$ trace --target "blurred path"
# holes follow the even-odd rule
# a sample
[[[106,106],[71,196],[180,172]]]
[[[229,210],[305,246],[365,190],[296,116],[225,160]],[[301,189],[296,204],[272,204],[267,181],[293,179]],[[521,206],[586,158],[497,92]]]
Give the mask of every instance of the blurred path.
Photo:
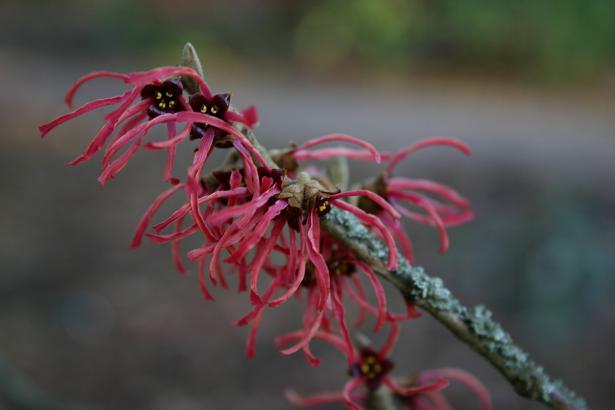
[[[395,149],[419,138],[434,135],[449,135],[464,139],[475,148],[475,161],[486,162],[495,161],[501,166],[521,164],[545,175],[580,177],[589,173],[593,177],[613,177],[612,165],[615,160],[615,93],[598,90],[583,92],[575,91],[539,90],[521,86],[410,79],[401,84],[368,79],[326,82],[256,70],[249,72],[230,63],[228,67],[213,66],[207,69],[209,82],[218,90],[233,91],[235,104],[241,107],[255,103],[261,115],[260,137],[277,145],[284,140],[299,142],[305,139],[331,132],[347,132],[372,142],[382,149]],[[149,68],[139,63],[126,68],[126,62],[85,62],[79,65],[52,61],[37,61],[34,57],[0,55],[0,75],[3,85],[0,95],[0,113],[6,128],[17,131],[3,135],[2,142],[33,145],[31,149],[49,149],[49,145],[41,146],[32,130],[34,126],[65,111],[60,99],[70,83],[84,73],[94,69],[139,70]],[[99,81],[84,89],[82,101],[91,96],[104,96],[120,89],[114,83]],[[76,152],[64,143],[62,149]],[[577,164],[583,164],[584,171],[580,173]]]

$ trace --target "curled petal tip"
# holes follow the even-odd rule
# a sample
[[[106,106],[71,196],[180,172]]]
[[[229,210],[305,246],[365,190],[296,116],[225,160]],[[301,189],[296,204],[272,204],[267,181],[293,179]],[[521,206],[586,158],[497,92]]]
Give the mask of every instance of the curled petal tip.
[[[300,402],[300,398],[298,394],[295,390],[290,389],[286,389],[284,393],[287,400],[293,404],[297,405],[298,402]]]
[[[86,161],[86,159],[81,156],[78,157],[70,161],[65,164],[67,166],[75,166],[80,164]]]
[[[43,138],[48,134],[51,129],[52,128],[48,125],[50,124],[46,124],[38,127],[39,131],[41,134],[41,138]]]
[[[446,253],[449,249],[449,244],[448,235],[444,235],[441,240],[440,249],[439,247],[439,252],[442,254]]]

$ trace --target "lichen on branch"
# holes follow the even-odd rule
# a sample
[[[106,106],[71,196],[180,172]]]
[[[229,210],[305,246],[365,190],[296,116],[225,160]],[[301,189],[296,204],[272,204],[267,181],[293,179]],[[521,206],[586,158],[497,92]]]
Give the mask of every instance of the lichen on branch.
[[[532,360],[527,353],[515,344],[512,338],[499,323],[493,320],[491,312],[484,306],[480,305],[470,309],[463,305],[444,285],[442,279],[428,275],[422,267],[410,265],[404,258],[400,257],[397,271],[390,271],[385,268],[389,250],[383,243],[372,235],[352,214],[333,208],[332,211],[323,217],[323,227],[349,248],[353,250],[358,257],[370,265],[372,269],[394,284],[402,293],[418,307],[426,311],[449,329],[461,340],[484,357],[507,378],[519,395],[544,403],[554,409],[569,409],[582,410],[587,408],[586,401],[564,385],[562,381],[553,379],[545,372],[544,368]]]

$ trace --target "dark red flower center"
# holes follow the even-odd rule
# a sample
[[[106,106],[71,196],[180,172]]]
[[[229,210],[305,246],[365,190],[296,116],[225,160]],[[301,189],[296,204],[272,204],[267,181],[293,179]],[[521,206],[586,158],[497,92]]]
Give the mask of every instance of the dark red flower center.
[[[360,359],[350,367],[349,372],[352,377],[360,377],[364,379],[368,388],[375,390],[381,385],[383,378],[394,368],[393,363],[389,360],[380,356],[378,353],[369,348],[365,348],[360,353]]]
[[[179,100],[182,94],[183,90],[181,83],[177,80],[167,80],[161,83],[157,82],[146,85],[141,92],[141,97],[144,99],[149,99],[151,103],[147,110],[149,117],[153,118],[166,113],[173,113],[185,110],[184,109]]]
[[[198,93],[191,96],[189,103],[193,111],[205,114],[211,115],[217,118],[223,119],[225,114],[229,108],[231,95],[227,93],[214,95],[209,101],[202,93]],[[192,128],[191,133],[191,139],[198,139],[202,138],[208,126],[206,123],[195,123]],[[225,134],[222,131],[221,134]]]
[[[316,205],[316,210],[319,216],[322,216],[328,213],[331,209],[331,205],[329,199],[325,196],[321,195],[317,197],[315,207]]]
[[[327,264],[331,278],[333,280],[342,276],[352,276],[356,271],[356,265],[351,261],[342,257],[343,259],[336,260],[334,255],[333,259],[328,261]],[[316,267],[309,261],[306,266],[306,272],[303,280],[301,286],[308,288],[316,286]]]
[[[335,259],[329,262],[329,269],[332,275],[336,277],[343,276],[350,276],[356,272],[356,266],[350,260],[346,259]]]

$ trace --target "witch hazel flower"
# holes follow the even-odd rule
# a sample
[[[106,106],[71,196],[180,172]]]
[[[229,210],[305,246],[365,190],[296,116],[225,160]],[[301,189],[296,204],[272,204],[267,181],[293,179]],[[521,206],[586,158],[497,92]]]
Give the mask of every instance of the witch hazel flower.
[[[305,267],[308,260],[320,268],[317,282],[322,296],[317,303],[319,307],[319,315],[323,314],[330,288],[327,268],[319,249],[320,231],[318,221],[319,215],[327,212],[329,208],[324,188],[317,186],[317,182],[300,178],[298,182],[291,183],[278,177],[263,176],[260,194],[248,201],[221,209],[209,215],[206,220],[206,225],[216,229],[224,227],[222,236],[214,243],[207,243],[201,248],[189,252],[189,257],[194,260],[210,257],[210,278],[214,284],[222,276],[221,254],[225,249],[230,255],[224,262],[236,266],[240,275],[240,282],[245,281],[250,292],[250,299],[255,306],[251,312],[238,322],[239,326],[252,323],[253,330],[247,348],[248,356],[252,355],[258,319],[264,308],[277,306],[289,299],[299,287],[305,274]],[[261,294],[258,287],[261,270],[272,276],[273,280],[265,293]],[[287,264],[283,269],[275,268],[270,260],[274,251],[281,252],[287,259]],[[254,256],[248,263],[247,254],[254,249]],[[284,291],[282,295],[274,298],[274,292],[279,290]]]
[[[226,280],[222,265],[222,254],[225,250],[229,255],[224,261],[228,265],[235,267],[239,275],[240,287],[245,283],[255,308],[245,317],[238,321],[238,325],[256,324],[255,320],[265,308],[279,306],[296,294],[304,281],[308,262],[313,267],[316,291],[311,293],[309,305],[316,313],[304,321],[308,330],[306,338],[282,352],[287,355],[303,349],[314,364],[317,360],[310,354],[308,345],[311,337],[319,328],[333,296],[330,273],[321,248],[322,237],[319,219],[329,211],[332,206],[348,209],[379,232],[391,246],[389,264],[393,269],[397,264],[397,253],[393,238],[378,218],[342,201],[341,198],[356,195],[366,195],[390,211],[395,218],[401,216],[373,192],[363,191],[337,192],[326,188],[317,180],[302,172],[296,179],[289,179],[282,170],[256,170],[260,179],[259,189],[247,188],[253,196],[217,209],[207,208],[207,215],[202,215],[202,230],[207,233],[203,246],[188,253],[189,258],[200,263],[209,258],[209,279],[213,285],[220,283],[225,287]],[[264,294],[258,289],[262,271],[275,279]],[[271,261],[273,253],[281,253],[287,260],[286,266],[276,267]],[[250,357],[253,353],[253,338],[246,348]],[[192,213],[196,220],[201,207],[198,203]],[[253,256],[250,261],[247,255],[253,251]],[[200,283],[205,286],[203,277]]]
[[[104,117],[105,122],[83,153],[71,161],[68,165],[77,165],[90,159],[108,143],[103,160],[103,169],[98,181],[103,184],[117,175],[140,148],[167,151],[167,162],[164,173],[164,179],[177,184],[177,179],[172,176],[177,144],[190,135],[194,138],[202,137],[198,130],[203,130],[209,119],[214,119],[216,129],[220,129],[221,123],[226,131],[219,131],[216,135],[232,129],[233,138],[238,138],[244,145],[249,144],[245,136],[232,127],[230,122],[240,122],[249,127],[255,126],[257,119],[256,110],[252,107],[241,114],[228,109],[229,97],[225,94],[212,95],[208,85],[194,69],[187,67],[160,67],[145,72],[122,73],[106,71],[99,71],[88,74],[76,81],[67,92],[65,100],[68,107],[72,109],[75,93],[87,82],[101,78],[118,78],[131,87],[121,95],[93,100],[39,127],[42,137],[63,123],[104,107],[117,106]],[[197,118],[177,115],[194,110],[184,96],[185,91],[181,79],[186,77],[198,85],[198,92],[192,96],[196,103],[201,100],[209,106],[209,115]],[[144,139],[151,128],[160,124],[167,124],[167,142],[143,144]],[[178,134],[177,125],[180,122],[187,123]]]
[[[258,221],[259,229],[244,237],[238,248],[227,261],[237,261],[258,244],[274,218],[282,219],[296,230],[300,224],[309,223],[312,219],[318,221],[316,210],[322,215],[329,209],[329,197],[333,200],[337,197],[335,193],[326,191],[318,182],[304,175],[296,181],[285,178],[283,186],[279,174],[275,186],[271,185],[271,178],[266,177],[269,184],[267,190],[259,189],[259,184],[253,180],[258,171],[254,171],[255,167],[250,167],[248,162],[244,161],[245,166],[244,171],[248,188],[254,195],[252,201],[223,209],[211,215],[206,222],[211,225],[222,225],[226,224],[231,227],[225,230],[226,236],[216,243],[215,248],[220,251],[224,249],[231,243],[247,232],[246,227],[255,225]],[[369,148],[377,161],[379,159],[377,151],[370,145],[353,137],[333,135],[318,138],[303,145],[309,146],[340,139],[353,142]],[[253,263],[251,286],[251,293],[254,300],[259,300],[255,285],[258,281],[259,264]],[[195,205],[192,210],[202,229],[207,230],[204,219],[199,216],[201,207]],[[211,263],[215,266],[211,271],[217,270],[219,252],[215,252]],[[396,264],[396,253],[392,252],[391,264]],[[274,195],[278,201],[272,204],[268,202]],[[269,174],[274,171],[266,168],[262,171]],[[384,233],[388,235],[383,225],[379,224]],[[206,245],[203,249],[211,249],[212,245]],[[239,149],[240,155],[248,155]],[[269,243],[274,244],[276,239],[272,239]],[[200,254],[196,251],[193,256]],[[232,223],[228,221],[235,219]]]
[[[399,177],[393,175],[395,169],[400,162],[410,155],[425,148],[437,146],[444,146],[453,148],[468,156],[471,155],[471,149],[463,142],[457,139],[445,137],[434,137],[421,140],[393,155],[387,155],[389,161],[384,171],[376,178],[364,184],[365,188],[377,193],[384,198],[404,217],[416,222],[433,226],[438,230],[440,241],[440,253],[446,252],[449,247],[449,240],[447,228],[457,226],[472,220],[474,215],[470,202],[453,189],[443,184],[430,180]],[[367,212],[378,215],[392,233],[399,244],[405,257],[414,264],[414,254],[411,240],[404,230],[400,222],[392,219],[383,211],[379,205],[364,197],[359,199],[358,206]]]
[[[258,122],[258,115],[254,106],[249,107],[240,114],[232,110],[230,105],[231,93],[225,93],[217,94],[211,97],[199,92],[194,94],[190,98],[189,103],[193,111],[205,114],[209,114],[217,118],[230,122],[237,122],[245,125],[249,128],[254,128]],[[197,123],[193,124],[190,134],[190,139],[198,139],[203,137],[207,129],[212,126],[205,122],[203,123]],[[215,129],[216,146],[227,148],[231,146],[232,140],[223,140],[227,134],[222,129]]]
[[[104,117],[105,123],[82,154],[70,162],[69,165],[77,165],[90,159],[105,145],[113,133],[123,124],[115,140],[120,139],[125,133],[158,116],[166,113],[182,111],[188,108],[187,103],[182,96],[183,89],[181,83],[177,79],[179,75],[189,76],[198,82],[203,89],[210,90],[195,70],[185,67],[163,67],[144,72],[137,72],[128,74],[106,71],[99,71],[88,74],[78,80],[71,86],[66,95],[65,102],[69,108],[73,108],[73,100],[76,93],[81,86],[92,80],[100,78],[117,78],[132,87],[124,93],[113,97],[98,99],[87,103],[67,114],[61,116],[50,122],[39,127],[43,137],[56,127],[68,121],[103,107],[115,105],[118,106]],[[123,156],[110,167],[104,167],[109,174],[114,174],[123,168],[140,145],[140,141],[131,145]],[[163,78],[176,76],[177,78],[161,81]]]
[[[341,392],[323,393],[311,396],[301,396],[293,390],[288,390],[286,395],[289,401],[299,407],[309,407],[326,404],[342,403],[348,408],[354,410],[363,410],[362,404],[367,400],[369,394],[385,386],[402,398],[412,398],[419,395],[437,392],[446,387],[448,383],[447,379],[435,376],[423,384],[406,387],[400,386],[390,374],[394,367],[394,363],[388,358],[397,340],[399,329],[398,322],[391,322],[391,329],[386,340],[380,349],[376,350],[369,347],[358,348],[348,344],[340,337],[331,333],[319,332],[314,337],[327,342],[340,351],[348,358],[350,363],[348,371],[350,378]],[[281,345],[291,342],[295,339],[302,337],[302,332],[296,332],[277,339],[277,343]]]
[[[364,187],[390,202],[396,210],[408,219],[421,223],[436,226],[440,237],[440,252],[446,252],[449,247],[449,240],[446,228],[456,226],[472,220],[474,216],[469,201],[450,187],[431,180],[396,177],[392,175],[395,168],[405,158],[415,152],[428,147],[437,146],[446,146],[454,148],[466,155],[471,155],[471,149],[460,140],[446,137],[436,137],[421,140],[397,153],[380,152],[379,157],[390,162],[379,177],[365,184]],[[299,161],[328,159],[334,157],[344,157],[359,160],[373,160],[373,153],[368,149],[357,150],[344,147],[337,147],[309,150],[314,145],[309,144],[277,152],[273,155],[279,165],[295,171],[299,166]],[[399,221],[386,212],[381,212],[382,208],[367,197],[363,196],[358,199],[358,207],[370,214],[376,214],[394,236],[401,248],[404,255],[410,262],[414,263],[412,243]],[[332,134],[325,137],[350,137],[343,134]]]
[[[104,117],[105,123],[83,153],[68,164],[77,165],[90,159],[107,144],[103,158],[103,169],[98,181],[103,184],[117,175],[140,148],[167,151],[167,162],[164,173],[164,179],[178,186],[162,193],[149,207],[138,226],[131,247],[138,247],[151,218],[162,204],[181,189],[185,190],[193,201],[202,193],[197,181],[208,157],[214,147],[233,147],[239,151],[247,171],[255,169],[254,159],[266,167],[266,163],[259,152],[252,146],[237,125],[250,128],[256,125],[259,119],[253,106],[241,113],[236,112],[230,108],[230,94],[212,94],[207,84],[194,69],[186,67],[163,67],[147,71],[126,74],[106,71],[100,71],[88,74],[75,82],[66,95],[65,102],[72,109],[75,93],[87,82],[100,78],[119,78],[132,88],[118,96],[94,100],[39,127],[43,137],[52,130],[63,123],[103,107],[117,106]],[[179,179],[172,176],[177,145],[188,138],[201,140],[188,171],[185,184],[179,184]],[[185,272],[179,253],[179,240],[197,231],[194,224],[182,229],[185,215],[174,219],[176,232],[155,238],[158,242],[171,241],[174,259],[178,271]],[[150,130],[157,125],[167,125],[167,140],[144,144],[144,139]],[[183,83],[187,78],[194,82],[196,92],[191,95],[189,104],[184,96],[186,92]],[[187,123],[178,134],[177,124]]]
[[[211,253],[210,274],[214,283],[216,277],[221,277],[215,272],[221,272],[219,256],[222,250],[236,241],[258,222],[258,228],[242,240],[237,250],[226,261],[240,265],[244,255],[258,244],[274,219],[285,219],[289,226],[298,231],[299,225],[313,219],[308,217],[309,212],[314,216],[314,211],[319,208],[315,220],[328,211],[329,199],[338,204],[337,198],[354,195],[366,194],[372,196],[386,207],[386,202],[369,191],[340,193],[328,192],[316,181],[302,175],[303,180],[295,181],[286,178],[282,188],[281,172],[264,168],[260,172],[249,161],[248,153],[236,146],[239,153],[245,159],[243,172],[248,190],[254,194],[253,201],[238,204],[233,207],[221,209],[212,214],[205,220],[200,209],[201,205],[197,199],[199,188],[195,177],[197,173],[188,171],[194,177],[187,180],[192,187],[191,200],[192,213],[202,231],[206,232],[211,231],[212,225],[218,228],[225,225],[225,235],[217,239],[215,243],[205,243],[201,249],[191,252],[191,258],[200,259]],[[359,145],[372,155],[374,160],[380,160],[377,150],[370,144],[350,136],[339,134],[333,134],[311,140],[302,145],[302,150],[323,143],[335,141],[344,141]],[[366,221],[378,228],[391,245],[395,244],[382,223],[375,218],[354,207],[349,207]],[[263,266],[256,262],[251,264],[251,292],[252,300],[260,301],[256,287],[259,271]],[[268,183],[267,187],[259,189],[259,183],[253,180],[259,172],[264,175]],[[390,265],[394,266],[397,262],[397,254],[395,249],[391,252]],[[261,255],[258,259],[264,264],[266,252],[259,248],[257,252]],[[276,179],[276,186],[271,185],[272,180],[267,173]],[[269,242],[273,247],[276,241],[273,237]],[[400,215],[390,208],[396,218]],[[230,222],[240,214],[241,218]],[[349,208],[344,204],[339,204],[340,207]],[[271,203],[276,195],[277,202]],[[279,221],[280,226],[285,225]]]
[[[203,246],[187,253],[191,260],[204,262],[209,257],[209,279],[214,286],[220,283],[223,287],[227,287],[227,282],[222,264],[222,255],[225,250],[232,255],[225,260],[231,267],[237,267],[240,274],[240,290],[246,290],[246,265],[245,258],[239,256],[238,251],[246,237],[257,232],[264,236],[275,216],[281,212],[285,207],[283,203],[275,203],[270,208],[265,206],[281,191],[272,177],[263,177],[257,190],[231,185],[231,191],[236,194],[229,196],[226,206],[215,207],[213,202],[203,213],[200,209],[204,202],[200,199],[192,205],[201,216],[197,217],[194,211],[192,213],[196,220],[200,220],[201,232],[205,233]],[[277,221],[272,228],[272,237],[266,244],[261,244],[253,262],[257,271],[253,274],[258,275],[265,264],[279,233],[284,225],[284,221]],[[253,300],[261,301],[255,292],[251,290],[251,296]],[[257,277],[251,281],[251,288],[256,289]],[[205,287],[205,278],[201,276],[201,286]],[[242,199],[234,202],[230,199]],[[244,188],[248,194],[244,195]],[[235,260],[231,259],[234,254]]]
[[[406,301],[406,312],[402,314],[393,313],[388,310],[386,294],[382,285],[373,269],[366,263],[360,260],[351,252],[330,235],[323,233],[321,237],[321,252],[327,264],[332,284],[340,301],[345,297],[355,302],[358,308],[358,316],[355,322],[356,327],[362,326],[369,315],[373,315],[376,319],[374,331],[379,331],[386,322],[407,320],[421,316],[410,301]],[[308,262],[306,273],[301,284],[302,288],[310,292],[315,289],[315,267]],[[369,301],[363,282],[359,276],[358,272],[362,272],[372,289],[377,305],[372,305]],[[326,324],[326,315],[323,319],[323,326],[326,330],[330,327]],[[340,326],[345,326],[345,320],[341,320]],[[336,319],[344,319],[342,315]]]
[[[319,333],[333,334],[339,333],[343,342],[347,346],[347,350],[351,350],[353,345],[350,334],[346,316],[346,308],[343,298],[353,300],[357,305],[359,310],[355,326],[359,327],[365,322],[367,315],[373,315],[376,320],[374,331],[379,331],[385,323],[409,320],[420,316],[411,302],[406,302],[407,313],[395,314],[388,311],[385,293],[382,285],[369,265],[355,258],[352,253],[346,250],[328,235],[324,234],[321,241],[321,251],[327,263],[327,268],[329,272],[331,288],[329,301],[324,315],[318,315],[319,290],[316,284],[316,275],[315,266],[309,261],[305,275],[302,281],[300,290],[306,290],[307,294],[303,321],[304,325],[303,334],[306,335],[317,324]],[[368,300],[364,285],[358,275],[358,271],[363,271],[373,290],[376,301],[376,306],[372,305]],[[303,346],[303,350],[309,363],[314,366],[318,366],[320,362],[311,352],[309,344]],[[277,340],[288,340],[298,333],[294,332],[281,337]],[[283,349],[282,353],[288,353],[290,349]],[[296,291],[296,296],[300,298],[301,294]]]

